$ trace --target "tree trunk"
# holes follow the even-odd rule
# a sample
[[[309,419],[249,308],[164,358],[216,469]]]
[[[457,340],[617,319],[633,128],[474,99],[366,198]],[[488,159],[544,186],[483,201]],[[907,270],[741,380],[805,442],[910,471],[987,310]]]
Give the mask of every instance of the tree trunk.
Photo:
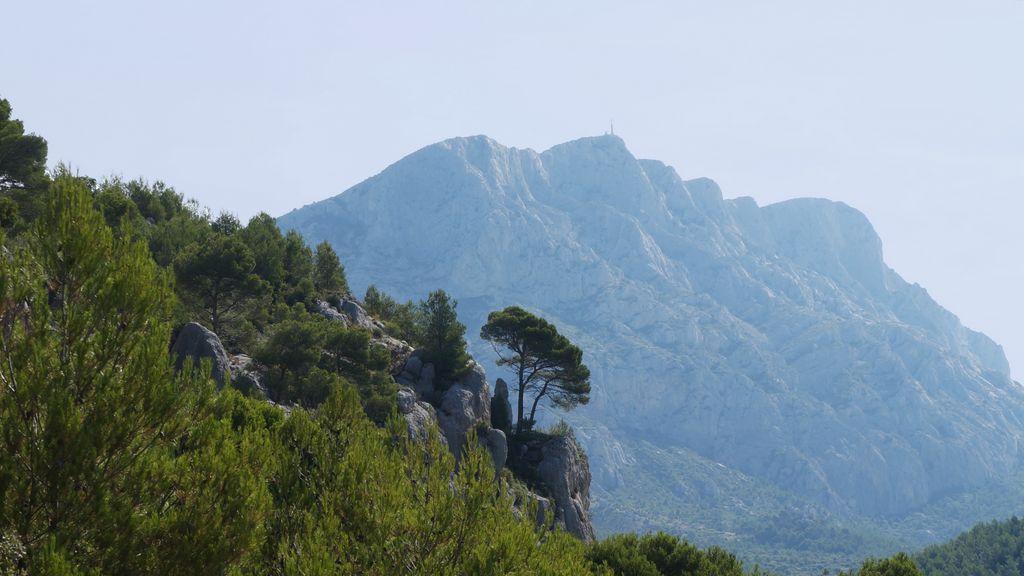
[[[524,375],[524,368],[521,364],[518,370],[518,407],[516,429],[516,435],[521,434],[523,425],[524,397],[525,390]]]
[[[546,393],[548,387],[548,383],[546,381],[541,390],[534,399],[531,407],[530,416],[530,420],[534,421],[535,416],[535,412],[539,401]]]

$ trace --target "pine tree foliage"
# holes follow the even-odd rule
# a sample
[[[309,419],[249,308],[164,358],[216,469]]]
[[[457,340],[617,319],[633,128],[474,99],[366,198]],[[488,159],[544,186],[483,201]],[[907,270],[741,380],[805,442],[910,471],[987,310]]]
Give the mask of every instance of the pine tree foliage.
[[[1004,521],[979,524],[947,543],[928,547],[914,555],[914,559],[926,576],[949,576],[957,574],[969,574],[981,576],[997,576],[1016,575],[1024,573],[1024,520],[1015,516]]]
[[[556,407],[567,410],[589,402],[590,385],[588,368],[582,361],[582,351],[557,331],[554,325],[516,305],[489,314],[487,323],[481,328],[481,338],[492,343],[498,356],[497,365],[511,367],[516,377],[512,384],[517,393],[517,413],[516,434],[531,429],[534,423],[537,406],[542,399],[546,398]],[[527,395],[533,400],[528,414],[523,411]]]
[[[47,144],[43,138],[34,134],[25,134],[23,121],[12,118],[12,107],[6,99],[0,99],[0,189],[30,187],[45,179]]]
[[[326,299],[348,294],[349,289],[342,264],[332,246],[328,242],[324,241],[316,246],[314,258],[314,285],[321,298]]]
[[[212,393],[212,383],[187,371],[175,375],[167,351],[173,297],[169,275],[157,268],[144,244],[113,237],[82,181],[64,173],[55,180],[48,206],[28,247],[17,248],[0,266],[0,319],[3,327],[0,402],[0,535],[22,552],[16,564],[25,569],[43,565],[66,566],[109,573],[211,573],[181,553],[182,538],[196,537],[196,530],[183,530],[182,522],[214,530],[223,525],[216,539],[203,542],[211,555],[234,556],[247,549],[258,532],[259,494],[244,489],[245,466],[237,465],[248,458],[248,448],[233,439],[231,446],[215,438],[216,427],[204,410]],[[207,479],[215,476],[225,489],[210,492]]]
[[[458,319],[456,309],[458,303],[443,290],[435,290],[429,294],[428,298],[420,303],[420,311],[419,320],[422,326],[419,331],[424,353],[424,360],[433,364],[435,369],[435,385],[446,386],[466,373],[470,357],[466,351],[465,332],[466,328]]]

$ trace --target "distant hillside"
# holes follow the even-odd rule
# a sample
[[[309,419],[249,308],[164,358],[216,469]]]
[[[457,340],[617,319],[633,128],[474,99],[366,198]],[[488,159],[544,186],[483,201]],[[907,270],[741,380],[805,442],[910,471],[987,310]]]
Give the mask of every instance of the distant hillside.
[[[985,576],[1017,576],[1024,573],[1024,520],[1015,517],[1005,521],[980,524],[948,543],[929,547],[914,556],[914,560],[926,576],[958,576],[962,575]]]
[[[636,159],[617,136],[583,138],[540,153],[505,147],[483,136],[449,140],[418,151],[344,193],[280,217],[281,228],[299,230],[309,242],[331,241],[345,265],[353,288],[359,292],[372,283],[401,299],[418,299],[440,285],[460,300],[459,313],[471,336],[489,310],[518,303],[551,319],[585,350],[595,386],[592,403],[570,417],[593,458],[596,525],[605,532],[660,527],[658,518],[671,518],[674,531],[701,542],[756,546],[771,519],[796,506],[810,523],[882,526],[889,546],[937,541],[978,521],[986,504],[968,496],[1007,481],[1018,470],[1024,429],[1024,390],[1011,379],[1003,350],[984,335],[968,329],[917,285],[909,284],[883,262],[882,242],[864,215],[845,204],[807,198],[761,207],[748,197],[728,201],[710,179],[683,181],[673,169],[657,161]],[[732,478],[751,488],[746,493],[725,493],[717,487]],[[911,516],[912,511],[956,508],[958,516]],[[478,341],[470,342],[477,358],[487,358],[490,350]],[[809,542],[806,554],[822,553]]]

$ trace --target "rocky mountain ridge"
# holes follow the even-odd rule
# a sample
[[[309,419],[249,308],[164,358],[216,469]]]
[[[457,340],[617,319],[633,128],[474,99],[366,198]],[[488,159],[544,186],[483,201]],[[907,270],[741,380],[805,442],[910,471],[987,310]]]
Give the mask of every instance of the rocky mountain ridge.
[[[968,492],[1018,470],[1024,433],[1024,390],[1012,380],[1000,346],[964,326],[917,285],[907,283],[884,263],[881,241],[864,215],[845,204],[817,199],[800,199],[762,207],[749,197],[727,201],[711,179],[683,180],[663,162],[636,159],[617,136],[583,138],[540,153],[506,147],[481,136],[448,140],[420,150],[344,193],[281,216],[279,225],[298,230],[309,242],[330,241],[344,262],[351,286],[361,290],[371,283],[401,299],[422,297],[429,288],[442,287],[458,298],[460,317],[473,334],[490,310],[517,303],[547,317],[582,348],[593,375],[593,402],[569,416],[585,438],[597,490],[612,502],[622,494],[621,482],[639,442],[686,450],[835,513],[900,518],[949,494]],[[478,340],[472,351],[483,363],[490,355]],[[647,459],[645,474],[658,475],[659,461]],[[638,508],[660,505],[641,498]]]

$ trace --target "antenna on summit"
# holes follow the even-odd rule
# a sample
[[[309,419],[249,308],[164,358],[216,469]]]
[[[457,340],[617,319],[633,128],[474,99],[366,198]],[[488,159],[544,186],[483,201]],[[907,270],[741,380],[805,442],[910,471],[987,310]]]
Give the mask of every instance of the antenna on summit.
[[[610,122],[610,134],[614,136],[614,123],[612,119]]]

